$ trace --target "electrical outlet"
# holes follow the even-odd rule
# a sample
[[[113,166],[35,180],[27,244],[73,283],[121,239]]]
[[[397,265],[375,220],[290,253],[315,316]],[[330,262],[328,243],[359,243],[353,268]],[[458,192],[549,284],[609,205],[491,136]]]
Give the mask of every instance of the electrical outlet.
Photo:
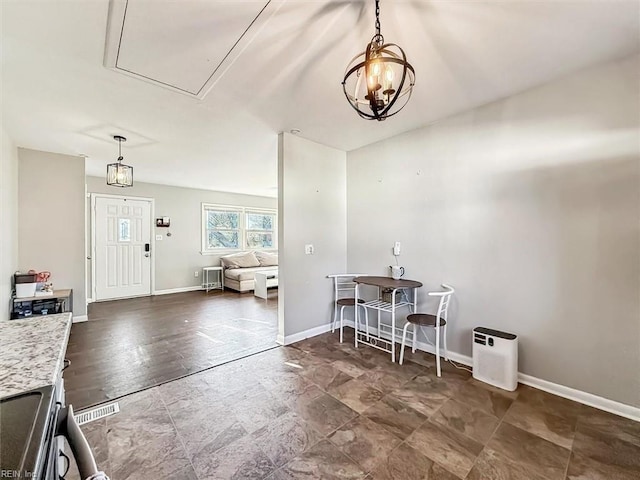
[[[305,245],[305,254],[308,255],[312,255],[314,252],[314,247],[312,244],[309,244]]]
[[[194,273],[194,277],[197,277],[195,278],[199,277],[199,271],[195,271]]]
[[[162,235],[156,235],[155,238],[156,241],[162,241],[163,238]]]
[[[401,243],[399,242],[395,242],[393,249],[393,255],[395,256],[399,256],[401,251]]]

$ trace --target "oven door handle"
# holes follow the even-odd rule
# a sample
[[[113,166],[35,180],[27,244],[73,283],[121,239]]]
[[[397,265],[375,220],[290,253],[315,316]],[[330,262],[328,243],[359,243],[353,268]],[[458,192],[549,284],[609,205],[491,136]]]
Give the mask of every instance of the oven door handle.
[[[61,409],[59,414],[56,435],[64,435],[71,449],[76,462],[81,479],[87,479],[91,477],[96,476],[100,473],[89,445],[85,437],[75,419],[72,406],[70,405]]]

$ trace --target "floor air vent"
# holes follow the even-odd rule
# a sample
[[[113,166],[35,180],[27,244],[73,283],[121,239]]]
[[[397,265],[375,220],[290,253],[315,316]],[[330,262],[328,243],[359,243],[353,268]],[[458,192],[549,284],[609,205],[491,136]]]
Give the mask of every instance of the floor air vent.
[[[116,402],[108,405],[98,407],[75,415],[75,419],[79,426],[117,413],[120,411],[118,402]]]

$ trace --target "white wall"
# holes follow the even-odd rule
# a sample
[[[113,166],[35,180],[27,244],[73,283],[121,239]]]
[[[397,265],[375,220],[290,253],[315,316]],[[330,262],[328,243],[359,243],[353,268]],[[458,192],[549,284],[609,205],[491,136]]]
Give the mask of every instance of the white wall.
[[[0,232],[0,322],[9,318],[10,301],[12,285],[12,277],[18,266],[18,219],[17,215],[18,193],[18,157],[17,148],[2,128],[1,135],[0,168],[0,223],[1,227]]]
[[[640,184],[639,57],[633,57],[582,72],[443,121],[348,153],[348,269],[386,274],[393,260],[391,249],[395,240],[403,242],[400,263],[406,267],[406,278],[424,281],[419,308],[423,311],[433,308],[424,293],[447,281],[458,289],[450,329],[450,350],[466,355],[471,355],[471,329],[479,325],[519,334],[521,372],[631,405],[640,406]]]
[[[155,242],[155,287],[156,291],[161,290],[199,286],[202,282],[201,277],[195,278],[194,272],[201,274],[201,267],[219,265],[219,255],[201,255],[201,203],[207,203],[264,208],[277,208],[277,199],[273,198],[187,188],[139,182],[135,181],[133,187],[125,189],[107,186],[105,178],[86,176],[87,192],[154,198],[156,217],[167,216],[171,218],[171,228],[157,228],[154,221],[154,234],[163,235],[163,240]],[[167,232],[171,232],[171,236],[167,237]]]
[[[39,271],[50,271],[52,275],[50,280],[56,289],[73,288],[73,313],[75,317],[86,315],[85,262],[84,234],[85,230],[85,158],[19,148],[18,153],[18,208],[19,270],[24,271],[31,269]]]
[[[328,323],[332,313],[332,283],[325,275],[345,272],[346,266],[346,153],[287,133],[279,135],[279,264],[279,311],[281,328],[284,318],[284,330],[280,331],[281,341],[293,338],[299,333]],[[305,244],[312,244],[316,252],[312,255],[305,255]]]

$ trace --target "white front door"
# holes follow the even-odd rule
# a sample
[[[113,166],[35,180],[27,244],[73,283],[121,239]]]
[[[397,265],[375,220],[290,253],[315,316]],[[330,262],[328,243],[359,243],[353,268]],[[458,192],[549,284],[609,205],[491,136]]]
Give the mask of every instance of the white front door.
[[[147,295],[151,295],[151,201],[132,198],[96,196],[94,204],[94,258],[95,300],[102,300]]]

